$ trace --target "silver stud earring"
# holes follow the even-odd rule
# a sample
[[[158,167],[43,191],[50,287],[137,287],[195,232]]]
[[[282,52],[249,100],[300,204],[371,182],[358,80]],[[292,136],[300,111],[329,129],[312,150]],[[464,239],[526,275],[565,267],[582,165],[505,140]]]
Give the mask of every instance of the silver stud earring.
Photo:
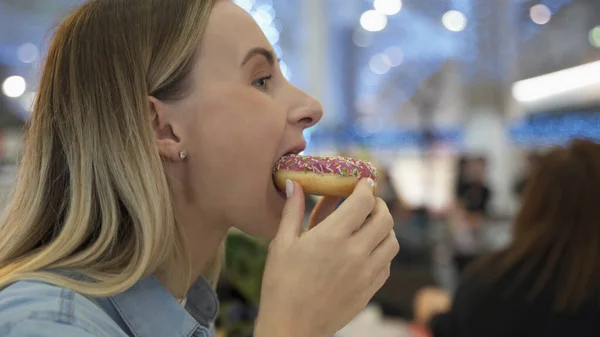
[[[180,152],[179,153],[180,160],[181,158],[182,160],[186,158],[187,156],[187,155],[186,151],[182,151]]]

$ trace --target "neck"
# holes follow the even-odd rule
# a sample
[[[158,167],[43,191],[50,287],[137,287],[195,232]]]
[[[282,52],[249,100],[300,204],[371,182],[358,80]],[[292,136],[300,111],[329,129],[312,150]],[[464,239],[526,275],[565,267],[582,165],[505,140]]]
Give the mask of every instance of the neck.
[[[221,246],[225,239],[227,234],[227,229],[216,226],[209,226],[197,220],[192,220],[198,216],[192,217],[176,216],[177,222],[182,230],[183,237],[188,256],[191,269],[190,280],[192,283],[202,276],[211,268],[215,268],[214,263],[219,257]],[[157,276],[162,283],[166,285],[182,285],[175,289],[167,288],[175,298],[186,298],[188,289],[192,285],[172,280],[183,280],[186,261],[181,261],[180,268],[177,269],[176,275],[170,275],[160,274]]]
[[[191,269],[190,281],[194,282],[206,272],[207,268],[211,268],[216,259],[219,258],[219,251],[228,233],[229,227],[224,225],[222,220],[210,216],[211,212],[202,208],[196,198],[191,198],[188,190],[184,188],[187,191],[173,191],[173,199],[175,218],[178,225],[181,230]],[[180,261],[180,268],[177,268],[179,276],[175,275],[157,275],[163,284],[183,284],[180,282],[168,282],[175,278],[181,280],[183,279],[186,261]],[[177,298],[184,298],[191,284],[187,284],[186,286],[179,289],[167,289]]]
[[[191,270],[191,278],[194,280],[203,275],[219,256],[221,246],[225,239],[229,228],[222,226],[216,226],[204,225],[197,220],[193,220],[193,218],[188,218],[190,222],[178,221],[182,229],[186,247],[190,258]]]

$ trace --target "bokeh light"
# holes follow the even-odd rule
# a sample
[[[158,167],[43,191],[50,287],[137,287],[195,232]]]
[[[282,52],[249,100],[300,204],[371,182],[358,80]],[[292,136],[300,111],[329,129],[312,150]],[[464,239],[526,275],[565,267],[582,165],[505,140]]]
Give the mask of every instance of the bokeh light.
[[[402,65],[404,61],[404,54],[401,48],[397,47],[388,47],[384,52],[388,59],[391,67],[396,67]]]
[[[279,40],[280,34],[275,27],[269,26],[263,28],[263,31],[268,40],[272,45],[276,44]]]
[[[279,58],[283,58],[284,54],[283,55],[283,50],[279,44],[274,44],[273,47],[273,49],[278,59]]]
[[[11,76],[6,79],[3,83],[2,88],[3,93],[8,97],[13,98],[17,98],[21,96],[25,93],[26,89],[26,82],[24,78],[20,76]]]
[[[20,61],[24,63],[32,63],[36,61],[38,59],[39,55],[39,50],[37,46],[33,44],[29,43],[27,43],[22,45],[18,48],[17,55]]]
[[[531,20],[535,23],[539,25],[543,25],[547,23],[551,20],[552,14],[551,10],[545,5],[543,4],[539,4],[532,6],[530,10],[530,14]]]
[[[466,16],[462,13],[458,11],[454,10],[450,10],[443,15],[442,20],[445,27],[449,30],[455,32],[459,32],[465,29],[467,25],[467,20]]]
[[[255,3],[255,0],[234,0],[234,4],[235,3],[242,8],[247,11],[251,11]]]
[[[372,57],[369,63],[369,67],[373,73],[380,75],[382,75],[386,73],[390,70],[391,64],[391,62],[387,55],[383,54],[377,54]]]
[[[600,26],[597,26],[590,30],[589,35],[589,40],[591,45],[595,47],[600,49]]]
[[[284,61],[280,61],[279,65],[282,73],[285,78],[289,81],[291,80],[291,72],[288,66]]]
[[[382,14],[390,16],[399,13],[402,7],[402,1],[400,0],[375,0],[374,3],[374,9]]]
[[[259,26],[264,27],[268,26],[272,24],[275,17],[275,12],[272,6],[266,5],[260,5],[256,10],[252,12],[252,16],[254,19],[259,25]]]
[[[386,27],[387,23],[387,17],[379,12],[374,10],[368,10],[361,15],[360,19],[360,23],[363,28],[368,31],[373,32],[381,31]]]

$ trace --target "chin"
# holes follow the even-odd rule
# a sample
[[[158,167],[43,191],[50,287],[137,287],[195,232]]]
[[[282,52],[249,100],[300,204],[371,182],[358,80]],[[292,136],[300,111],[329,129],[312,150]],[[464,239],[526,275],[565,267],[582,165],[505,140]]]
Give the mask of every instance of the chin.
[[[278,231],[280,219],[271,220],[257,221],[258,226],[249,226],[245,228],[238,227],[238,229],[250,236],[257,238],[266,240],[270,240],[274,239]]]
[[[244,221],[240,222],[238,228],[247,234],[256,238],[270,240],[274,238],[277,234],[281,220],[283,208],[285,204],[284,200],[278,199],[280,200],[273,200],[269,203],[260,205],[256,205],[255,210],[252,215],[245,218]]]
[[[263,239],[270,240],[274,239],[278,232],[279,227],[281,220],[281,212],[278,212],[276,216],[270,216],[262,222],[256,237]]]
[[[255,228],[257,233],[253,236],[263,239],[273,239],[276,235],[278,231],[282,216],[282,214],[286,201],[285,193],[280,191],[272,184],[270,191],[267,197],[268,202],[264,207],[264,211],[261,213],[265,215],[258,223],[260,224]]]
[[[276,237],[278,229],[278,223],[276,227],[271,230],[268,230],[268,229],[260,233],[260,235],[255,235],[254,237],[265,240],[272,240]]]
[[[281,220],[282,214],[286,201],[286,197],[285,193],[277,189],[272,179],[269,179],[269,185],[267,188],[267,193],[264,198],[265,202],[255,206],[254,216],[249,219],[253,219],[236,228],[247,234],[257,238],[269,240],[274,239],[278,231]]]

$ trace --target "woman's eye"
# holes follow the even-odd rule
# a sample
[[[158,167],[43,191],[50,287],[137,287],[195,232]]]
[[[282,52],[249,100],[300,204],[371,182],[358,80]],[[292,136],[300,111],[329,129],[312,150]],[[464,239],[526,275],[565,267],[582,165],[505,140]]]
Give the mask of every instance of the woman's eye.
[[[267,91],[269,82],[271,80],[272,76],[265,76],[267,77],[263,77],[253,82],[252,85],[258,89],[262,91]]]

